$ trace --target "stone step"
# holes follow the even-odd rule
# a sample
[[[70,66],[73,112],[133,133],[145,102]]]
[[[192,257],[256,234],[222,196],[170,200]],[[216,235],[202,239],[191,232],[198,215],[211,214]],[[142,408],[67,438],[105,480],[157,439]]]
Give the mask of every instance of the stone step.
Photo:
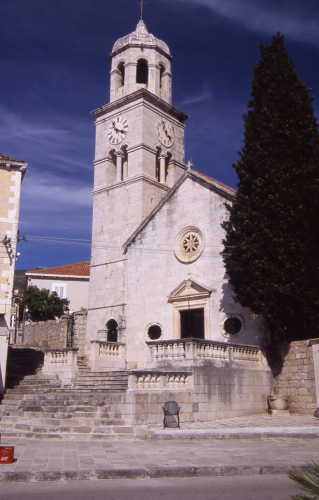
[[[85,437],[89,438],[98,437],[102,438],[109,435],[134,437],[134,432],[132,427],[123,425],[96,426],[92,427],[88,426],[80,426],[64,425],[60,426],[28,424],[20,423],[22,424],[7,423],[7,424],[0,422],[0,431],[3,437],[9,432],[12,435],[24,435],[28,437],[39,437],[40,434],[43,438],[52,437],[63,437],[63,439],[71,439],[76,436],[81,439]]]
[[[31,430],[27,430],[4,428],[0,428],[3,439],[7,438],[26,437],[29,439],[61,439],[70,441],[77,440],[98,440],[117,441],[123,439],[126,441],[135,439],[133,428],[128,426],[114,427],[111,426],[106,428],[101,432],[98,428],[94,428],[90,433],[85,433],[72,432],[64,427],[62,432],[55,430],[51,432],[38,432],[43,430],[43,428],[38,429],[37,427]]]
[[[72,418],[74,417],[60,419],[56,418],[49,418],[45,417],[39,418],[35,418],[29,415],[22,417],[6,416],[1,418],[0,426],[8,424],[25,425],[31,425],[50,426],[54,427],[58,426],[79,427],[93,427],[108,426],[113,425],[120,426],[125,423],[122,419],[108,418]]]
[[[66,411],[48,412],[45,411],[41,412],[32,412],[32,418],[53,418],[62,419],[75,418],[102,419],[114,419],[121,418],[120,412],[113,412],[115,411],[107,412],[82,412],[78,411],[74,412],[70,412]],[[20,410],[12,410],[8,411],[4,410],[0,410],[0,420],[2,420],[6,417],[30,417],[30,413],[26,411]]]

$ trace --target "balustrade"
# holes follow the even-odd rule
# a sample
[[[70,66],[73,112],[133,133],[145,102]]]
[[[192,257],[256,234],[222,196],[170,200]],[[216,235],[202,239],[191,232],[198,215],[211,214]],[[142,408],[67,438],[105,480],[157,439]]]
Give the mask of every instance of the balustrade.
[[[64,383],[75,377],[78,371],[77,360],[77,356],[78,348],[67,348],[63,349],[54,349],[46,350],[44,358],[44,364],[42,372],[46,374],[53,374],[58,375],[59,379]]]
[[[192,378],[192,372],[157,372],[147,370],[139,371],[134,370],[129,373],[129,388],[133,390],[185,390],[191,388]]]
[[[149,362],[152,364],[157,364],[161,362],[193,362],[205,360],[216,360],[233,362],[257,362],[261,360],[261,352],[258,346],[225,343],[225,342],[212,341],[197,339],[175,339],[177,340],[159,341],[151,341],[147,342],[149,350]]]

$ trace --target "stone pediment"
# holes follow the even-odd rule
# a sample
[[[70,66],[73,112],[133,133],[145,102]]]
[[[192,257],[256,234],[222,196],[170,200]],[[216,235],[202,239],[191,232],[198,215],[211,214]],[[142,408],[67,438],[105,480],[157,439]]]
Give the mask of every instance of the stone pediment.
[[[190,279],[183,281],[179,286],[172,291],[169,297],[169,302],[173,302],[189,300],[208,298],[213,291],[201,285]]]

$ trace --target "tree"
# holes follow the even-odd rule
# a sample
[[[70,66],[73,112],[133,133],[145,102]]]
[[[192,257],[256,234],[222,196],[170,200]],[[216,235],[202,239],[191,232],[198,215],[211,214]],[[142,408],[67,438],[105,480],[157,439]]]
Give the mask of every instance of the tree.
[[[36,322],[50,320],[63,315],[68,309],[69,299],[61,299],[56,292],[50,292],[46,289],[40,289],[36,286],[31,286],[26,289],[22,303],[23,307],[27,307],[31,315],[31,319]]]
[[[248,112],[244,117],[244,145],[239,153],[240,158],[234,166],[239,178],[238,190],[233,206],[229,207],[230,219],[222,225],[226,231],[224,261],[237,301],[243,306],[247,306],[256,314],[262,313],[274,341],[288,341],[319,336],[319,144],[318,125],[314,114],[309,91],[297,76],[292,61],[288,59],[283,36],[278,33],[267,47],[260,43],[261,59],[254,68],[251,99],[248,103]]]

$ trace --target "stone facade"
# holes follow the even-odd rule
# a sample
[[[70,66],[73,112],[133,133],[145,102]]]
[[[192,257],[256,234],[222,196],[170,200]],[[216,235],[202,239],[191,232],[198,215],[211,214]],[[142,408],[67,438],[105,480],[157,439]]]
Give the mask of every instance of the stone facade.
[[[93,369],[142,369],[148,367],[148,349],[146,342],[153,339],[149,328],[159,331],[158,341],[168,341],[194,335],[206,340],[263,345],[265,337],[263,320],[233,301],[221,255],[224,233],[220,225],[228,215],[224,204],[233,202],[235,191],[185,166],[184,149],[184,132],[187,115],[171,105],[171,57],[167,45],[148,33],[144,22],[140,21],[135,32],[117,41],[111,55],[111,102],[92,112],[96,119],[96,138],[91,266],[88,317],[85,353]],[[109,322],[117,325],[118,356],[111,355],[116,349],[105,344],[110,339]],[[191,332],[185,333],[188,314],[196,325]],[[230,318],[236,331],[234,335],[225,328],[225,321]],[[140,60],[145,62],[147,75],[139,75]],[[201,333],[194,332],[200,323]]]
[[[24,329],[24,336],[23,346],[34,347],[42,349],[58,349],[67,347],[67,317],[63,317],[56,320],[42,321],[35,323],[26,323]]]
[[[8,340],[11,316],[11,310],[13,286],[15,264],[17,256],[16,253],[21,184],[27,165],[22,161],[0,154],[0,394],[2,394],[5,382],[7,352]]]
[[[290,412],[313,415],[318,405],[316,395],[316,387],[312,341],[296,341],[298,342],[286,343],[278,346],[273,356],[274,362],[273,370],[275,375],[273,381],[274,393],[288,396],[289,408]]]
[[[118,397],[122,412],[133,424],[158,423],[161,406],[169,398],[181,403],[185,422],[262,412],[266,410],[266,399],[271,389],[271,372],[260,349],[266,342],[264,320],[234,302],[221,256],[224,233],[221,225],[228,213],[224,203],[232,203],[235,191],[193,170],[191,163],[185,164],[184,132],[187,115],[171,105],[171,56],[167,45],[148,33],[144,22],[140,20],[135,31],[115,43],[111,57],[111,89],[110,102],[92,113],[96,120],[96,138],[93,201],[92,247],[88,315],[84,355],[93,371],[127,370],[130,382],[127,394]]]
[[[83,356],[84,351],[85,337],[87,318],[87,310],[83,309],[72,314],[63,316],[59,319],[42,322],[32,323],[26,323],[24,330],[24,345],[30,347],[34,347],[45,350],[46,349],[64,349],[68,347],[78,348],[78,355]]]
[[[83,311],[78,311],[73,314],[74,319],[73,328],[74,329],[73,344],[74,347],[78,348],[78,355],[82,357],[84,354],[85,343],[85,339],[87,320],[87,310],[81,310]]]

